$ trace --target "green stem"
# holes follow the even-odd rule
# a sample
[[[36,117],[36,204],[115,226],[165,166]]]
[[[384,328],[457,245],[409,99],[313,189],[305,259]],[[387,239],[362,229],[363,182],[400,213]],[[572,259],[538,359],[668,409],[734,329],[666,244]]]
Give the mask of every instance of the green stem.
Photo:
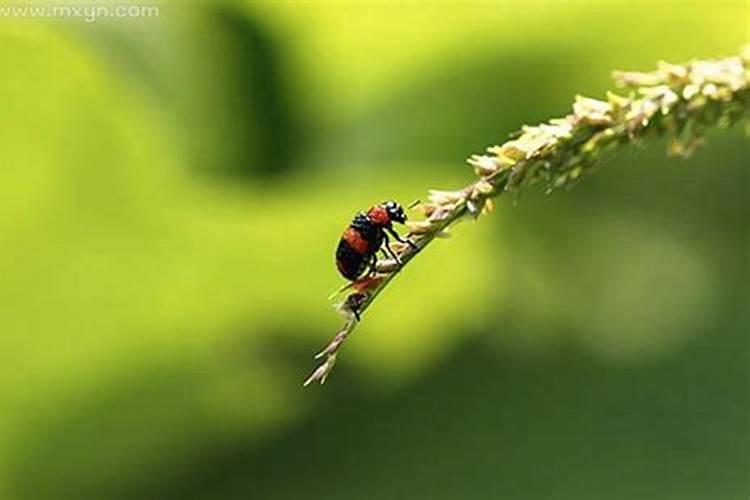
[[[548,191],[571,185],[593,170],[604,153],[617,146],[633,144],[650,135],[667,135],[670,139],[668,153],[687,157],[702,142],[705,130],[711,127],[727,127],[744,118],[750,108],[750,47],[745,47],[740,55],[720,60],[693,61],[683,65],[660,63],[658,70],[650,73],[615,72],[614,77],[618,85],[629,91],[626,97],[609,92],[606,101],[577,97],[570,115],[535,126],[525,126],[504,144],[488,148],[487,154],[472,156],[469,160],[480,179],[456,192],[432,191],[427,202],[420,206],[427,219],[409,224],[413,246],[399,244],[397,251],[401,266],[392,261],[380,261],[375,279],[365,278],[350,285],[355,289],[338,307],[347,318],[345,324],[331,342],[317,357],[326,359],[307,379],[304,386],[316,381],[324,383],[334,365],[338,351],[359,323],[354,316],[363,314],[400,271],[429,244],[444,233],[456,222],[469,215],[476,217],[492,209],[494,198],[507,193],[517,193],[530,186],[545,181]]]

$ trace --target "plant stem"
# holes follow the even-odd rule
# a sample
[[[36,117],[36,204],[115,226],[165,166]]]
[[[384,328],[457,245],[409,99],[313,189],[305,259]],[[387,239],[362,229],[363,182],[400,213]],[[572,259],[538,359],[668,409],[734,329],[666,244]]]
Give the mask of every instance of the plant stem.
[[[647,136],[669,136],[668,154],[688,156],[702,143],[705,130],[712,127],[728,127],[745,117],[750,107],[750,46],[744,48],[740,55],[719,60],[697,60],[681,65],[660,62],[657,70],[649,73],[615,72],[613,76],[618,86],[627,90],[626,97],[608,91],[606,102],[577,96],[570,115],[535,126],[525,126],[502,145],[490,147],[485,155],[473,155],[468,161],[479,177],[477,181],[457,191],[430,191],[429,200],[419,206],[426,219],[408,223],[413,246],[403,244],[393,245],[402,264],[389,260],[378,262],[376,277],[359,279],[346,288],[354,289],[338,307],[347,320],[342,328],[324,350],[315,357],[326,359],[304,382],[305,387],[316,380],[323,384],[334,366],[338,351],[358,324],[357,318],[368,308],[402,268],[438,237],[443,236],[452,224],[467,216],[477,217],[492,210],[495,197],[509,193],[517,193],[527,187],[544,182],[548,191],[572,185],[595,168],[602,154],[618,146],[635,144]]]

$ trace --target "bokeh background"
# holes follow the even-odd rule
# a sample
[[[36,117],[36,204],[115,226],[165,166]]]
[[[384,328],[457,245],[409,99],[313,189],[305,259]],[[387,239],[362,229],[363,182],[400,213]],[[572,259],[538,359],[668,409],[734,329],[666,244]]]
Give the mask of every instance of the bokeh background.
[[[612,69],[652,69],[657,61],[731,55],[748,41],[750,6],[746,1],[382,1],[162,3],[159,19],[80,20],[0,19],[0,496],[1,500],[238,499],[380,499],[743,500],[750,496],[750,143],[739,128],[710,134],[707,146],[689,160],[667,159],[658,140],[611,156],[602,170],[569,192],[533,192],[501,202],[493,216],[458,226],[452,239],[438,241],[389,287],[346,346],[326,386],[301,388],[314,354],[335,332],[340,320],[325,297],[342,284],[332,260],[340,232],[356,210],[390,197],[409,203],[430,188],[458,188],[473,179],[464,158],[504,139],[520,125],[566,114],[574,94],[603,97]]]

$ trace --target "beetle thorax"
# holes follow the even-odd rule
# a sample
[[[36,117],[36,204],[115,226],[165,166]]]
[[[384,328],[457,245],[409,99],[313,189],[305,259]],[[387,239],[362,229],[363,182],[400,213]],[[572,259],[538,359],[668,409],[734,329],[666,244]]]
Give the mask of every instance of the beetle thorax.
[[[367,215],[374,224],[382,227],[387,226],[391,224],[390,216],[387,210],[383,206],[379,205],[375,205],[368,210]]]

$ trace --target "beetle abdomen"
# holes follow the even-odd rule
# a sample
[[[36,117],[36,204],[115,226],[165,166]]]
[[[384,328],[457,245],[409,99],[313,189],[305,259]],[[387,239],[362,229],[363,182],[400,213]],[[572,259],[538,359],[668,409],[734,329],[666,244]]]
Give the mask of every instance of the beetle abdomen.
[[[337,268],[345,278],[354,281],[363,273],[382,244],[384,237],[382,229],[374,224],[365,213],[360,212],[354,218],[352,222],[343,234],[339,243],[336,254]]]
[[[344,277],[352,281],[357,279],[365,269],[371,254],[368,252],[361,252],[350,243],[346,238],[346,232],[338,244],[336,255],[336,264],[339,271]]]

